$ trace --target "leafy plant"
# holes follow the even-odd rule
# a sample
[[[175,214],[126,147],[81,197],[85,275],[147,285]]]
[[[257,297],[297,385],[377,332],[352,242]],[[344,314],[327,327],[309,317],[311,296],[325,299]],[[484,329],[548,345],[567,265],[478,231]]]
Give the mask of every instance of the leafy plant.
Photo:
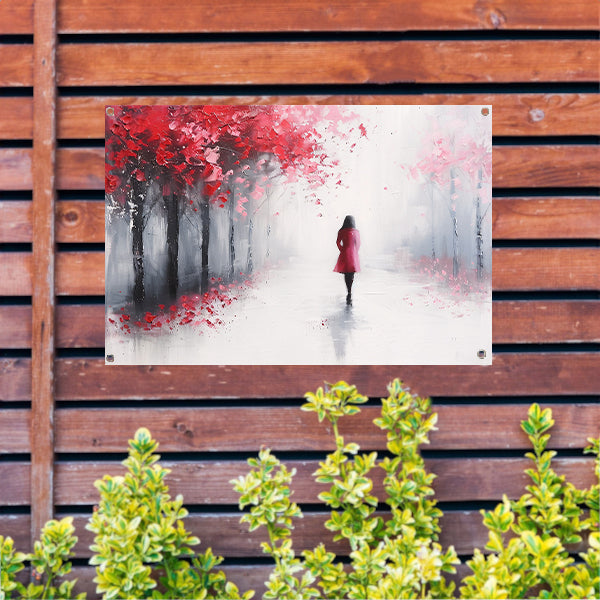
[[[489,529],[488,555],[476,550],[473,559],[467,562],[474,574],[465,578],[460,592],[463,598],[597,598],[600,593],[600,535],[598,531],[598,504],[599,484],[588,490],[579,490],[552,469],[551,462],[556,453],[546,449],[550,436],[547,432],[554,424],[551,409],[542,410],[538,404],[533,404],[528,411],[528,419],[521,424],[523,430],[528,436],[534,451],[526,454],[534,463],[534,468],[525,470],[533,483],[527,486],[527,492],[516,501],[511,501],[505,496],[493,511],[482,511],[485,526]],[[590,551],[579,555],[584,561],[577,564],[569,554],[568,545],[580,543],[585,530],[591,530],[588,539]],[[596,453],[596,476],[600,475],[597,440],[588,440],[593,444],[585,450]],[[590,516],[584,520],[584,505],[590,509]]]
[[[61,520],[52,520],[47,523],[42,530],[40,540],[34,541],[34,553],[28,554],[13,551],[13,539],[0,537],[0,600],[7,600],[13,597],[11,593],[16,592],[17,597],[31,600],[42,599],[68,600],[72,599],[83,600],[87,594],[73,595],[73,588],[77,580],[65,580],[56,585],[57,579],[63,578],[71,572],[71,564],[68,559],[73,556],[72,549],[78,539],[74,536],[73,517],[66,517]],[[39,583],[30,583],[27,587],[15,579],[15,575],[23,569],[26,561],[30,561],[33,568],[34,579]]]
[[[267,451],[260,452],[259,461],[252,459],[248,462],[253,469],[247,476],[233,481],[234,489],[240,493],[240,508],[252,505],[250,513],[241,518],[253,530],[265,524],[271,539],[273,530],[279,535],[288,558],[287,571],[281,569],[273,544],[264,545],[263,550],[275,558],[276,566],[269,583],[266,598],[279,597],[369,598],[446,597],[452,592],[453,584],[445,581],[442,571],[453,573],[458,560],[452,547],[444,553],[436,542],[440,512],[429,497],[434,493],[430,486],[434,476],[426,472],[417,446],[428,441],[428,432],[435,427],[435,416],[428,416],[429,400],[413,396],[396,380],[388,387],[389,397],[383,402],[382,417],[375,423],[388,433],[388,449],[394,458],[385,458],[379,465],[386,473],[384,485],[392,511],[391,519],[386,522],[375,513],[380,501],[372,494],[373,485],[370,473],[377,465],[377,453],[360,454],[357,443],[346,443],[338,428],[339,418],[360,413],[359,405],[367,401],[355,387],[342,381],[307,395],[303,410],[317,413],[319,421],[328,420],[332,426],[336,450],[330,453],[314,474],[318,482],[330,485],[329,491],[322,492],[318,497],[333,510],[325,526],[334,533],[334,540],[346,539],[349,543],[351,564],[348,569],[320,544],[315,550],[303,552],[303,562],[295,556],[291,543],[292,518],[301,516],[300,509],[289,501],[292,475]],[[264,459],[284,472],[285,476],[267,476]],[[305,572],[300,582],[293,574],[301,570]],[[273,498],[283,499],[281,503],[273,504]]]
[[[122,462],[128,469],[124,476],[105,476],[95,484],[100,493],[100,503],[86,527],[96,534],[91,550],[95,553],[89,562],[96,566],[97,591],[107,600],[115,598],[240,598],[237,587],[226,579],[223,573],[211,571],[223,560],[214,556],[210,550],[195,558],[192,546],[199,544],[199,539],[191,535],[184,527],[183,520],[188,514],[180,495],[173,500],[163,479],[170,471],[157,464],[159,457],[155,452],[158,446],[146,428],[140,428],[129,442],[129,457]],[[245,593],[243,599],[251,597],[252,593]]]
[[[446,581],[443,573],[454,573],[459,560],[452,546],[444,552],[438,541],[441,511],[437,508],[431,485],[436,476],[427,472],[418,447],[429,442],[428,433],[436,428],[437,415],[431,412],[431,400],[413,395],[396,379],[388,387],[389,397],[382,400],[381,416],[373,422],[386,433],[388,456],[379,461],[376,453],[359,454],[359,445],[345,441],[338,428],[339,419],[359,413],[367,398],[344,381],[307,395],[302,409],[316,413],[320,423],[327,418],[332,428],[336,447],[314,473],[317,481],[330,487],[318,496],[332,511],[325,527],[334,533],[333,540],[348,540],[350,564],[342,562],[322,544],[297,558],[290,542],[294,519],[303,517],[299,507],[291,501],[291,485],[294,472],[289,472],[269,450],[261,450],[258,459],[249,459],[250,473],[231,482],[240,496],[240,508],[252,507],[242,518],[251,531],[265,525],[270,542],[263,544],[263,551],[274,558],[275,564],[264,598],[453,598],[455,583]],[[460,588],[460,598],[600,598],[599,484],[581,491],[554,472],[550,464],[556,453],[546,449],[553,423],[551,411],[533,403],[522,426],[534,449],[526,455],[535,465],[526,471],[533,482],[519,500],[511,501],[505,496],[493,511],[483,511],[483,522],[490,533],[485,555],[477,548],[468,564],[474,574],[465,577]],[[384,518],[376,512],[380,504],[373,492],[371,473],[376,467],[385,470],[383,483],[390,514]],[[580,543],[588,530],[589,551],[580,553],[581,562],[575,562],[568,550],[570,545]],[[596,474],[600,479],[599,441],[594,439],[586,451],[596,453]]]

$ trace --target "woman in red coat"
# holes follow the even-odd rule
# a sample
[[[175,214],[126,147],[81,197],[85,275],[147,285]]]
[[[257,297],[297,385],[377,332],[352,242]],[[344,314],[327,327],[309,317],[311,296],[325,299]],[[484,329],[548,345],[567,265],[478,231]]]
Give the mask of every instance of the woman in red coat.
[[[347,215],[340,230],[338,232],[336,243],[340,253],[338,259],[334,268],[334,272],[343,273],[347,290],[346,302],[350,305],[352,300],[351,291],[354,278],[354,273],[360,271],[360,266],[358,252],[360,245],[360,236],[359,232],[356,228],[354,217],[350,215]]]

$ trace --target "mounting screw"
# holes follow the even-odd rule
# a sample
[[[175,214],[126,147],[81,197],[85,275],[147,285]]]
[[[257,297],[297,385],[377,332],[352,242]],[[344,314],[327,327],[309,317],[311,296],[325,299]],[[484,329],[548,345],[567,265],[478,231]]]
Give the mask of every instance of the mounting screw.
[[[479,350],[477,353],[478,358],[483,359],[486,357],[486,351],[484,350]]]
[[[110,363],[114,362],[114,355],[110,354],[106,355],[106,362],[110,362]]]
[[[484,116],[488,116],[490,112],[489,108],[485,107],[481,109],[481,114]]]
[[[110,106],[106,108],[106,114],[109,116],[114,116],[114,108]]]

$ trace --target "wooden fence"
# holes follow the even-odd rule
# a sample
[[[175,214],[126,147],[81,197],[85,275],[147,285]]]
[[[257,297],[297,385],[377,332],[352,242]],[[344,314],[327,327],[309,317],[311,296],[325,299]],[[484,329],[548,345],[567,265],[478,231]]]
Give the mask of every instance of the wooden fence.
[[[261,558],[258,535],[249,535],[240,523],[229,479],[245,471],[245,458],[266,444],[298,469],[295,499],[308,508],[294,535],[298,550],[326,539],[323,513],[314,507],[318,490],[309,475],[332,443],[324,428],[298,409],[304,393],[328,381],[346,379],[377,400],[390,380],[399,376],[421,395],[432,395],[441,419],[425,459],[439,477],[434,485],[445,512],[442,541],[466,556],[486,542],[477,508],[522,491],[525,439],[518,426],[532,400],[552,407],[557,422],[551,444],[558,450],[557,468],[582,485],[592,482],[590,459],[580,456],[587,437],[598,434],[600,381],[600,202],[598,70],[598,7],[595,0],[552,2],[545,0],[376,0],[347,2],[340,0],[233,0],[222,6],[200,0],[129,0],[1,0],[0,5],[0,419],[0,534],[14,536],[18,549],[28,551],[42,524],[53,515],[74,515],[79,539],[75,564],[81,588],[94,594],[93,571],[88,565],[90,535],[83,527],[97,499],[92,482],[106,472],[118,473],[127,441],[142,424],[160,441],[173,493],[182,493],[191,512],[188,527],[225,559],[226,572],[243,587],[261,587],[267,567]],[[489,367],[109,367],[104,364],[104,285],[103,174],[104,104],[320,103],[339,104],[493,104],[493,365]],[[371,422],[378,409],[376,400],[346,429],[366,450],[386,447]]]

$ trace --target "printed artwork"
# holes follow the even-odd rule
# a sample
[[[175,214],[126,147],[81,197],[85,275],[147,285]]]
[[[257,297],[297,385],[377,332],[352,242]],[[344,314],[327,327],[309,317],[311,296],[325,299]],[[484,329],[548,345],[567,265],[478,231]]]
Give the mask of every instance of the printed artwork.
[[[301,106],[273,105],[239,106],[138,106],[106,106],[106,364],[394,364],[491,364],[491,106]]]

